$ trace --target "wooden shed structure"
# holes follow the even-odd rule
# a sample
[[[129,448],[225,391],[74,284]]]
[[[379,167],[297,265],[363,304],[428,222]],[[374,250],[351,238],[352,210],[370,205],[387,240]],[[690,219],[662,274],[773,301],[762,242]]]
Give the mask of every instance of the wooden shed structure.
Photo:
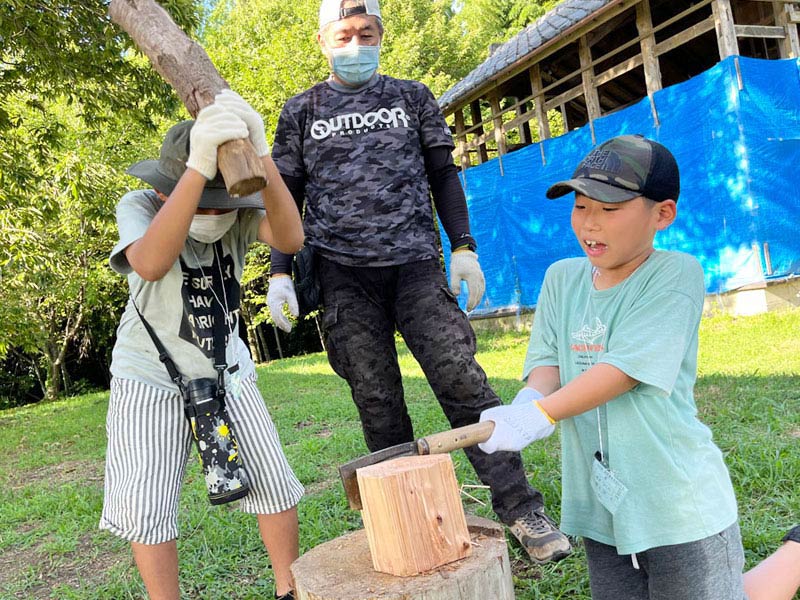
[[[565,0],[514,38],[494,50],[488,59],[438,99],[454,134],[456,163],[464,170],[497,157],[501,156],[530,144],[588,125],[594,138],[594,120],[643,100],[661,89],[688,80],[732,55],[764,59],[797,58],[800,54],[798,31],[800,4],[783,0]],[[653,103],[654,120],[658,123],[658,114]]]

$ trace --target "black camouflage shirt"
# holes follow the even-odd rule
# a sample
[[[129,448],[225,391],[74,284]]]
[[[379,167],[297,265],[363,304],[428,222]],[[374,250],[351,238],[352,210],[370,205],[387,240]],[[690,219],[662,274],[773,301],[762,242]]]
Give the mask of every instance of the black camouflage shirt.
[[[339,91],[325,81],[290,99],[281,111],[271,155],[282,175],[304,178],[306,207],[304,217],[305,241],[328,259],[350,266],[388,266],[439,257],[432,208],[422,149],[440,146],[453,147],[451,133],[430,90],[422,83],[379,75],[373,83],[354,91]]]

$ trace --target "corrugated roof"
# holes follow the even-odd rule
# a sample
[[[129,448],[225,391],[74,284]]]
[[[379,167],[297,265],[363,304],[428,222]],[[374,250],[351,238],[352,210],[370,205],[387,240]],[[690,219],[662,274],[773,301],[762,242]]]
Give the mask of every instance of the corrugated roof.
[[[479,87],[490,78],[531,53],[549,41],[590,16],[601,8],[616,0],[564,0],[553,9],[528,26],[516,36],[499,47],[489,58],[476,68],[438,99],[439,105],[443,107],[453,104]]]

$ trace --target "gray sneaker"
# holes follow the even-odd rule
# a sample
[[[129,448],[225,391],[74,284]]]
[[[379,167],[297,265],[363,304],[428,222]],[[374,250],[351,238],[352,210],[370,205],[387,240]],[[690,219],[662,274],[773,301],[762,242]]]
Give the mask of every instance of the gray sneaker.
[[[521,544],[533,561],[537,563],[543,563],[562,559],[571,553],[571,546],[568,539],[544,513],[540,508],[522,516],[509,526],[511,532]]]

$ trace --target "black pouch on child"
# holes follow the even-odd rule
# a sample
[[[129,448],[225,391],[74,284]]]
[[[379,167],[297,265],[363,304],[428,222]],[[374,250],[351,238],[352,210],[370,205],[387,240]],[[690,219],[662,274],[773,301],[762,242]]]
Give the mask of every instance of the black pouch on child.
[[[233,501],[246,496],[249,491],[249,482],[240,457],[238,446],[225,405],[225,393],[218,394],[216,380],[209,378],[191,379],[185,387],[184,397],[185,403],[184,410],[191,427],[194,440],[202,464],[210,504],[221,504]]]
[[[318,309],[321,301],[321,290],[316,268],[317,261],[313,248],[305,245],[301,250],[295,253],[292,264],[293,275],[300,317],[304,316]]]

